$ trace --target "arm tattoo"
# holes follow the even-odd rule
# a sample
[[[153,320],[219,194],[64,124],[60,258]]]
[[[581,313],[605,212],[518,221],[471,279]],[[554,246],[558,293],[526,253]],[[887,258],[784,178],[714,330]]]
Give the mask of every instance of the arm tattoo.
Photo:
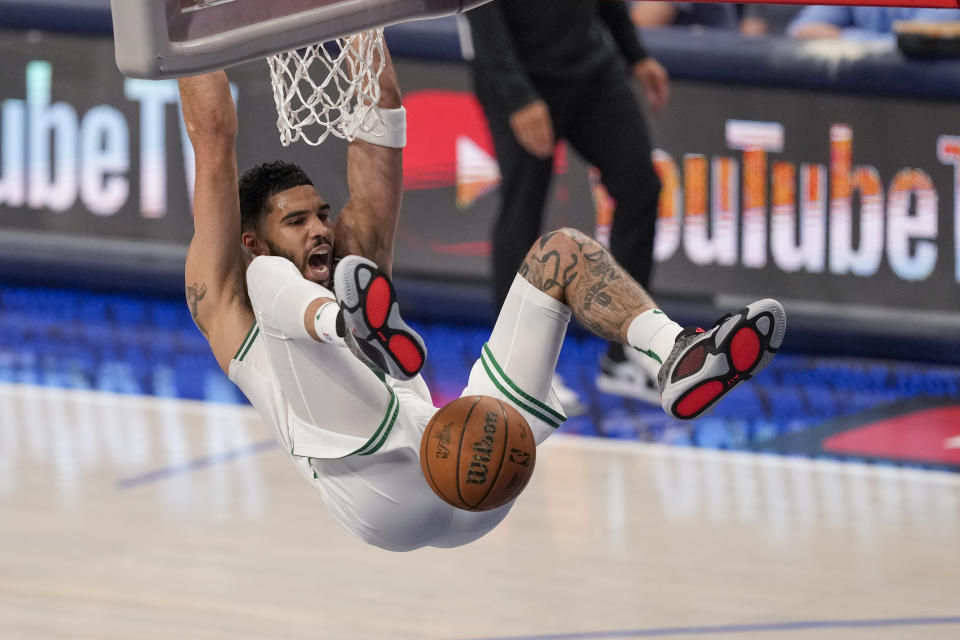
[[[207,332],[199,320],[199,314],[198,307],[199,303],[205,296],[207,292],[207,287],[205,283],[195,283],[187,287],[186,292],[187,303],[192,317],[196,325],[205,337],[209,337]]]

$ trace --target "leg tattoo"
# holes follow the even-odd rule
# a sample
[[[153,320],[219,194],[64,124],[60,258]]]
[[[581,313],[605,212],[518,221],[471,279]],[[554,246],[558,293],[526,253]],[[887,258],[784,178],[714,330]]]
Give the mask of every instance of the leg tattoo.
[[[640,313],[657,307],[648,293],[630,277],[605,249],[594,240],[574,229],[563,229],[545,235],[531,248],[519,270],[520,275],[542,291],[569,306],[578,320],[593,333],[605,339],[626,342],[626,333],[631,321]]]

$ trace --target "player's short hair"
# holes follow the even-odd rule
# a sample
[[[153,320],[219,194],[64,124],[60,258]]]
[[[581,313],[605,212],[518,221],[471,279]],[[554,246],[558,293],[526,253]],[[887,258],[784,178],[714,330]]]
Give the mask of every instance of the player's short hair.
[[[241,219],[241,231],[257,230],[268,212],[267,201],[276,194],[291,188],[304,185],[314,186],[311,180],[298,165],[281,161],[263,163],[244,172],[239,181],[239,188]]]

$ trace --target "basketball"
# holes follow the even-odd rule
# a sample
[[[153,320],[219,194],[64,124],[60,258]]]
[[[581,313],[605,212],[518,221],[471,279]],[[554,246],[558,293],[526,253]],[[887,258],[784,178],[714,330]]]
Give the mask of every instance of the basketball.
[[[491,397],[479,395],[459,398],[442,407],[433,417],[427,426],[421,441],[420,459],[423,474],[433,491],[448,504],[469,511],[481,511],[496,508],[516,498],[527,484],[535,466],[536,448],[533,433],[523,416],[510,404]]]

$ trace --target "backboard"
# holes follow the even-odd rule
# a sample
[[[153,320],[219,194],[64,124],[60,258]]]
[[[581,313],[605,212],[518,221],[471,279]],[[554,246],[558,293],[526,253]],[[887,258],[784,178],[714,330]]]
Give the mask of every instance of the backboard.
[[[117,65],[123,73],[132,77],[153,79],[177,77],[230,66],[279,52],[343,36],[375,27],[416,19],[437,17],[467,10],[489,0],[111,0]]]

